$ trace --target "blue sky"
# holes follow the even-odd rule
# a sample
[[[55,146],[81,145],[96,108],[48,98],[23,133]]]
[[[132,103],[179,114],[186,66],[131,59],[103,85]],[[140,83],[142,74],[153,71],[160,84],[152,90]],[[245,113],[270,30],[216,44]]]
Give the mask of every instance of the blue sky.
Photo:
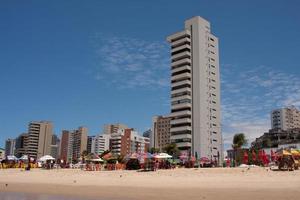
[[[291,105],[300,106],[300,68],[299,64],[300,50],[300,2],[295,0],[279,1],[234,1],[230,0],[226,1],[177,1],[173,0],[157,1],[132,0],[128,1],[23,1],[3,0],[0,4],[0,85],[1,98],[0,102],[0,146],[4,146],[4,140],[9,137],[15,137],[19,134],[26,131],[28,122],[32,120],[53,120],[56,135],[63,129],[74,129],[81,125],[88,126],[90,135],[100,133],[103,125],[107,123],[122,122],[142,132],[151,126],[151,119],[153,115],[170,113],[169,96],[169,48],[165,40],[166,36],[183,28],[184,20],[197,15],[204,17],[211,22],[212,32],[220,39],[220,54],[222,89],[222,124],[226,148],[230,144],[232,135],[237,132],[245,132],[250,141],[270,128],[269,112],[275,108]]]

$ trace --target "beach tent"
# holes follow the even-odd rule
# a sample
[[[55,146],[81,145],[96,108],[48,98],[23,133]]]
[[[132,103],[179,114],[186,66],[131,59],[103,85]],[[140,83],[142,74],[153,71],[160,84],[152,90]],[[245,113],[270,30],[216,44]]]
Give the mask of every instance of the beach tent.
[[[53,158],[53,157],[49,155],[46,155],[42,157],[38,160],[41,162],[45,162],[49,160],[55,160],[55,158]]]
[[[154,158],[159,159],[165,159],[172,158],[172,156],[166,153],[160,153],[156,155],[154,155]]]
[[[19,159],[17,157],[13,155],[10,155],[6,157],[6,160],[12,161],[16,161]]]

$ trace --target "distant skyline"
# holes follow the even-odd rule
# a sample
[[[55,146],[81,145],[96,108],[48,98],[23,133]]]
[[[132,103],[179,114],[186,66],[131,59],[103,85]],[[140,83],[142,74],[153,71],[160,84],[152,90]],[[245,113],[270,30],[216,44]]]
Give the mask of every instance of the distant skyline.
[[[48,120],[54,123],[55,134],[61,135],[61,129],[75,129],[79,126],[88,126],[90,135],[100,133],[104,124],[120,122],[135,128],[141,133],[151,127],[151,120],[153,115],[167,115],[170,111],[170,62],[169,47],[164,39],[176,30],[181,30],[183,22],[187,19],[197,15],[204,17],[211,22],[211,30],[219,39],[220,53],[222,121],[225,149],[230,146],[232,135],[238,132],[244,132],[250,141],[270,128],[270,110],[290,105],[300,106],[300,68],[298,59],[300,55],[300,2],[291,0],[285,1],[220,1],[140,1],[136,0],[128,1],[53,1],[49,2],[33,1],[20,2],[12,0],[0,2],[0,89],[1,93],[0,116],[0,147],[4,147],[5,138],[13,138],[26,131],[29,121]]]

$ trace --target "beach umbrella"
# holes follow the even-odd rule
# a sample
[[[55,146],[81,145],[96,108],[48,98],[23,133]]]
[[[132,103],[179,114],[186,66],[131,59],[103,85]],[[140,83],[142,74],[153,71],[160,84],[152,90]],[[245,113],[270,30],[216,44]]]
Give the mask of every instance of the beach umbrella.
[[[131,153],[130,159],[138,159],[140,157],[139,154],[135,153],[133,153],[132,155]]]
[[[102,158],[106,160],[110,159],[112,157],[112,153],[110,152],[106,154],[102,157]]]
[[[244,151],[244,159],[243,157],[244,164],[248,164],[248,155],[247,151]]]
[[[201,157],[200,160],[200,162],[210,162],[210,159],[206,157]]]
[[[172,157],[172,156],[166,153],[160,153],[156,155],[155,154],[154,158],[161,159],[173,158]]]
[[[42,157],[39,159],[39,161],[44,162],[50,160],[55,160],[55,158],[53,158],[53,157],[49,155],[46,155]]]
[[[6,158],[6,160],[13,161],[17,161],[18,159],[16,156],[12,155],[8,155]]]
[[[96,162],[104,162],[104,160],[100,158],[94,158],[92,159],[91,160],[91,161]]]

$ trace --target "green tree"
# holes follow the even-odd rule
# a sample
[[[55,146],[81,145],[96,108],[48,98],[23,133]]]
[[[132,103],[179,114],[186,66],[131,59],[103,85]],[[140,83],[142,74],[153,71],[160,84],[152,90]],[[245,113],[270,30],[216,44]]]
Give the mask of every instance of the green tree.
[[[169,145],[165,146],[163,150],[170,155],[172,155],[174,157],[178,157],[179,155],[179,150],[176,144],[174,143],[170,143],[172,144],[167,144]]]
[[[247,140],[244,133],[238,133],[234,135],[233,139],[232,148],[234,149],[235,157],[235,164],[240,164],[241,160],[241,151],[238,151],[242,148],[240,147],[247,145]],[[238,156],[238,152],[240,152],[239,154]]]
[[[150,148],[150,149],[149,153],[154,154],[155,153],[159,153],[159,149],[154,147]]]

